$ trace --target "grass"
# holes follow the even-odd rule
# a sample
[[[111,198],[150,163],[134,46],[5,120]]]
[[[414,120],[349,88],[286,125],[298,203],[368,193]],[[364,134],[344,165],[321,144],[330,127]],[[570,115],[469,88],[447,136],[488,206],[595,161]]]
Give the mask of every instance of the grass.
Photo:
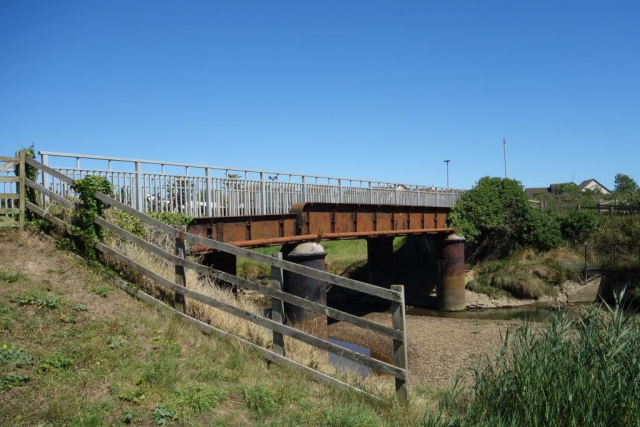
[[[574,323],[566,317],[558,317],[544,329],[534,330],[526,324],[505,337],[502,350],[493,357],[484,359],[476,369],[474,389],[470,392],[460,391],[450,394],[447,408],[460,425],[596,426],[601,425],[632,426],[638,425],[640,405],[640,323],[635,315],[629,315],[619,308],[602,310],[592,309]]]
[[[416,393],[410,407],[403,408],[393,403],[380,403],[353,392],[348,392],[311,381],[300,373],[273,364],[269,365],[259,356],[233,343],[202,335],[197,329],[164,312],[151,308],[109,284],[99,273],[84,266],[69,253],[53,249],[53,244],[26,233],[0,233],[0,269],[12,275],[20,273],[19,281],[0,284],[0,305],[13,320],[0,336],[0,425],[117,425],[123,423],[141,425],[279,425],[358,426],[373,420],[382,425],[417,425],[431,405],[428,393]],[[60,298],[57,309],[40,309],[33,303],[20,304],[22,300],[35,301],[44,296]],[[108,287],[108,299],[89,291],[100,286]],[[66,276],[47,271],[58,268],[70,271]],[[33,253],[47,253],[48,257],[34,257]]]
[[[543,329],[525,325],[507,333],[502,350],[478,364],[472,388],[459,384],[439,391],[413,382],[411,403],[407,406],[370,400],[364,396],[315,383],[297,372],[267,363],[256,354],[227,341],[206,336],[163,311],[156,310],[114,288],[97,273],[81,265],[67,253],[56,251],[50,244],[26,233],[0,233],[0,267],[9,275],[21,274],[19,280],[0,284],[0,306],[12,320],[0,336],[0,425],[112,425],[116,424],[161,425],[385,426],[616,425],[636,425],[640,402],[640,324],[619,310],[589,312],[576,323],[560,317]],[[258,340],[265,339],[261,332],[209,313],[211,321],[219,321]],[[35,302],[46,296],[59,299],[57,309],[39,309]],[[46,272],[57,265],[74,272],[68,278]],[[100,285],[109,288],[109,299],[88,291]],[[292,354],[304,354],[304,347],[292,347]],[[33,257],[33,253],[47,253],[48,257]]]

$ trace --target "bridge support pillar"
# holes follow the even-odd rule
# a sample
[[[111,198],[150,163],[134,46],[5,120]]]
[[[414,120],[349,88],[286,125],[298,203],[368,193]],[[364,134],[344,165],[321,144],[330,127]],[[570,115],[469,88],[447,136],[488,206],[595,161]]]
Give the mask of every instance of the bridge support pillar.
[[[284,291],[291,294],[323,305],[327,304],[326,289],[326,282],[294,273],[284,270]],[[316,269],[326,271],[326,265],[325,258],[327,254],[323,247],[319,244],[314,242],[284,245],[282,249],[283,256],[285,260]],[[284,306],[286,319],[299,327],[299,328],[322,338],[326,338],[328,334],[326,315],[302,308],[285,302]]]
[[[369,283],[378,286],[388,288],[393,284],[394,278],[394,270],[393,237],[374,237],[366,239],[367,243],[367,253],[368,261],[367,265],[368,273],[368,279]]]
[[[438,309],[446,311],[461,311],[465,309],[465,289],[464,238],[453,234],[437,242],[441,245],[442,256],[440,266],[440,272],[441,276],[438,282],[437,295]]]
[[[217,251],[211,251],[206,253],[205,254],[201,264],[232,275],[237,275],[237,259],[236,255]],[[234,294],[237,293],[237,287],[227,282],[221,281],[217,281],[217,284],[222,287],[231,287]]]

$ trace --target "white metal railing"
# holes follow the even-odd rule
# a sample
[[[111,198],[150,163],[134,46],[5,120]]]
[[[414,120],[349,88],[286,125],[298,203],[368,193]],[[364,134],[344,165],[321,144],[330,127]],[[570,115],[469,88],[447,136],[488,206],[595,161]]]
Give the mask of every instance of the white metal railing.
[[[289,213],[292,205],[299,202],[317,202],[409,205],[447,207],[454,206],[462,190],[440,188],[429,186],[269,171],[232,168],[182,163],[43,151],[40,150],[41,162],[74,179],[81,179],[88,175],[102,176],[113,184],[114,196],[117,200],[143,212],[182,212],[194,217],[275,214]],[[39,178],[44,186],[63,196],[73,195],[73,189],[67,184],[44,174]]]

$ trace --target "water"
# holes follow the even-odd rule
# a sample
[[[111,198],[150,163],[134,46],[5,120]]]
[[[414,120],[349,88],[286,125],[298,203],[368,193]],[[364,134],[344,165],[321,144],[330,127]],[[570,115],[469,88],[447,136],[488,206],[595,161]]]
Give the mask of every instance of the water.
[[[332,353],[329,353],[329,362],[330,364],[348,371],[353,371],[363,377],[372,375],[373,371],[370,368]],[[328,341],[332,343],[356,352],[368,357],[371,357],[371,353],[370,349],[348,342],[341,341],[329,338]]]

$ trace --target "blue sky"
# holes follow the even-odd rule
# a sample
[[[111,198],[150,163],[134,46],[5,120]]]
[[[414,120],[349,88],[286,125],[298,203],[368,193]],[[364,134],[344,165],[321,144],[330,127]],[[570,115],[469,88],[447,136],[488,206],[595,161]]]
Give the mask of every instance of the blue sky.
[[[467,188],[484,175],[503,175],[502,137],[508,140],[509,175],[530,186],[594,177],[611,188],[617,171],[640,178],[640,1],[369,1],[56,1],[0,0],[0,5],[0,146],[5,153],[35,141],[36,149],[97,154],[440,185],[446,185],[445,159],[451,159],[451,186]]]

